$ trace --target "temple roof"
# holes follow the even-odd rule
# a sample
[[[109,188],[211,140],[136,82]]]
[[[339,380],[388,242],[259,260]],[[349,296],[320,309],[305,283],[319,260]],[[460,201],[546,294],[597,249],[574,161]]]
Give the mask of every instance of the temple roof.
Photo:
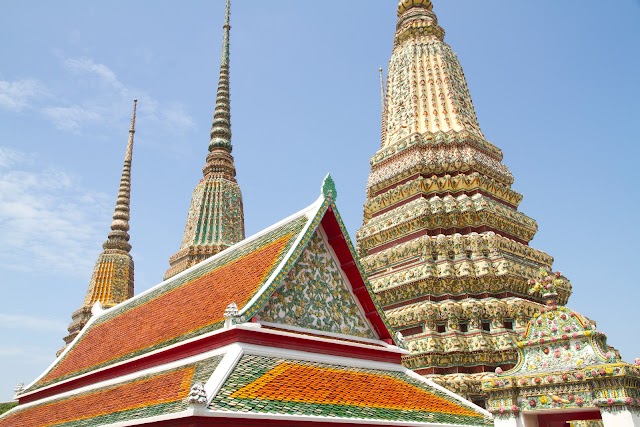
[[[90,425],[126,425],[134,419],[137,424],[146,425],[163,420],[199,417],[201,425],[210,425],[201,420],[209,418],[213,424],[234,426],[236,421],[249,418],[267,421],[310,422],[355,423],[369,422],[381,425],[413,425],[417,426],[468,425],[477,426],[492,425],[488,413],[398,364],[394,365],[337,356],[330,359],[322,355],[282,349],[275,354],[269,347],[241,344],[233,344],[228,346],[178,362],[139,372],[18,407],[0,419],[0,427],[54,425],[58,427],[80,427]]]
[[[145,292],[107,311],[97,312],[78,337],[44,374],[26,389],[27,393],[97,370],[212,332],[223,327],[225,320],[225,309],[232,303],[237,305],[239,322],[250,320],[265,306],[275,289],[286,276],[322,222],[325,229],[336,235],[347,235],[333,201],[335,190],[328,177],[323,195],[309,207]],[[363,281],[359,265],[353,263],[354,251],[350,243],[342,238],[344,251],[341,256],[358,268],[353,276],[360,284],[351,284],[360,289],[358,297],[379,338],[390,339],[382,314],[369,295],[370,285]]]
[[[103,383],[77,392],[69,393],[29,405],[22,405],[0,420],[0,427],[30,426],[45,426],[75,427],[90,425],[105,425],[154,415],[175,413],[186,410],[189,405],[187,399],[193,381],[207,381],[221,360],[222,355],[216,355],[194,362],[187,363],[180,366],[142,373],[133,376],[120,378],[117,382]]]
[[[475,407],[419,376],[403,368],[393,369],[347,366],[338,358],[332,363],[295,359],[287,357],[271,357],[259,355],[243,355],[217,394],[207,406],[212,411],[226,411],[235,413],[254,412],[265,414],[295,414],[300,416],[358,420],[379,420],[458,425],[483,425],[488,421],[483,413]]]

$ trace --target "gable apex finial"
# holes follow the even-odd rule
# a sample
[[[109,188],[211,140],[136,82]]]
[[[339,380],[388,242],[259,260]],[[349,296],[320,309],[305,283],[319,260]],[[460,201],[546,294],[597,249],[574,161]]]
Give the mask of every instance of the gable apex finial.
[[[330,174],[328,174],[323,181],[322,188],[322,195],[327,199],[334,201],[337,199],[337,192],[336,188],[335,183]]]

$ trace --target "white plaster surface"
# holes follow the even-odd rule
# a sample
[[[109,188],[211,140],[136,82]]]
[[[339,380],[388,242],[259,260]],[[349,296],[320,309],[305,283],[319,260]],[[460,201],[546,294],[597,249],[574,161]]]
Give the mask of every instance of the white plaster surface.
[[[497,418],[499,417],[494,418],[494,426],[497,427],[525,427],[525,426],[520,418],[521,417],[510,416],[512,417],[504,418]]]
[[[522,422],[524,427],[539,427],[538,419],[537,415],[531,414],[523,414],[522,417]]]
[[[604,425],[604,427],[640,427],[640,415],[633,413],[629,411],[620,411],[614,413],[603,411],[601,413]]]

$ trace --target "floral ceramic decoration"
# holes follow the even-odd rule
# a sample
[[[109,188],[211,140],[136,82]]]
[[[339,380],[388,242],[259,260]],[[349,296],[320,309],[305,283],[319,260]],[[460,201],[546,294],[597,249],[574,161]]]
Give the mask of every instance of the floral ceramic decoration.
[[[316,233],[310,241],[307,247],[280,287],[275,292],[259,316],[262,321],[289,325],[335,333],[348,334],[371,339],[377,338],[362,315],[354,297],[349,290],[338,266],[321,236]]]

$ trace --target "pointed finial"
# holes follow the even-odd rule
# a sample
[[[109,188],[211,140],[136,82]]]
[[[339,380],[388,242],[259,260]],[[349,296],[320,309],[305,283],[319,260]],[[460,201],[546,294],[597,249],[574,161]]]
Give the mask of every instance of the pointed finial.
[[[122,250],[128,253],[131,249],[131,245],[128,242],[130,238],[128,233],[129,229],[130,209],[131,175],[131,168],[135,129],[135,124],[137,104],[137,99],[134,99],[134,103],[128,142],[124,162],[118,195],[112,221],[111,228],[107,241],[103,245],[104,249]]]
[[[322,185],[322,193],[325,198],[334,201],[337,199],[337,192],[336,188],[335,183],[330,174],[328,174],[325,178]]]
[[[433,5],[431,0],[399,0],[398,9],[398,18],[407,10],[415,6],[420,6],[425,8],[430,11],[434,10],[433,9]]]
[[[226,0],[225,17],[225,27],[230,27],[230,0]]]
[[[134,101],[133,112],[131,120],[130,128],[129,133],[129,137],[126,154],[125,155],[125,161],[132,161],[132,156],[133,142],[135,131],[135,125],[137,105],[137,97]]]
[[[386,103],[386,97],[384,85],[383,68],[381,67],[380,66],[379,71],[380,89],[382,114],[384,114]]]
[[[386,92],[384,84],[384,79],[382,66],[379,69],[380,84],[381,100],[381,110],[382,108],[381,117],[381,144],[383,144],[386,138],[387,116],[387,109]]]
[[[219,80],[216,102],[211,132],[210,137],[209,152],[216,148],[223,148],[231,153],[232,147],[231,140],[232,136],[231,129],[230,92],[229,76],[230,68],[230,0],[227,0],[226,4],[225,19],[223,35],[223,41]]]

